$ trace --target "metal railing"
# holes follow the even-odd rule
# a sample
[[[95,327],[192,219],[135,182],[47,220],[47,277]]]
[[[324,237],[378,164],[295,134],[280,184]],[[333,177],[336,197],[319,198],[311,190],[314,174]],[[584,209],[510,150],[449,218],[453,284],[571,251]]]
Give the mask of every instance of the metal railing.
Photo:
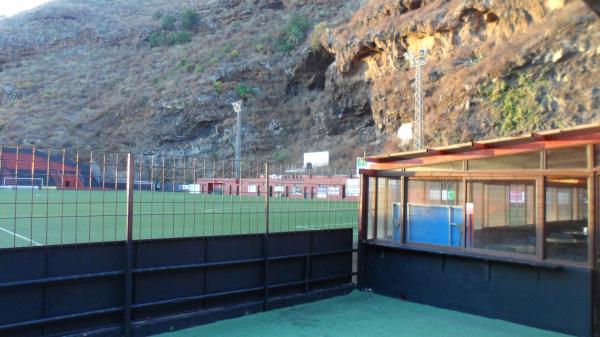
[[[278,164],[242,162],[237,165],[233,160],[216,160],[203,157],[44,148],[0,145],[0,248],[10,248],[126,240],[129,234],[133,240],[225,235],[235,235],[271,232],[286,232],[357,227],[358,219],[359,180],[351,169],[320,167],[309,170],[297,169]]]

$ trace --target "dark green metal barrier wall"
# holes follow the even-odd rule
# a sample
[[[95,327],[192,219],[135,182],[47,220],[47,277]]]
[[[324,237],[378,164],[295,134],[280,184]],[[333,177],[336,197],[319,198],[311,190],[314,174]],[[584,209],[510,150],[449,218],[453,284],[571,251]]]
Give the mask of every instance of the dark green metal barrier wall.
[[[269,309],[345,293],[353,289],[352,278],[352,229],[287,233],[140,241],[132,241],[133,256],[130,264],[132,279],[131,286],[127,287],[127,246],[123,242],[23,248],[0,250],[0,336],[59,336],[76,332],[85,332],[94,336],[147,335]],[[125,304],[131,299],[129,309]]]

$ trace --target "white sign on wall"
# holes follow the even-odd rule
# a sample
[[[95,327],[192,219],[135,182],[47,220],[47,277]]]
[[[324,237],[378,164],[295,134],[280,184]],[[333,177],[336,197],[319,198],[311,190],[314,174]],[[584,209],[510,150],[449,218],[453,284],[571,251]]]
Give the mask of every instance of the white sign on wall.
[[[257,186],[255,185],[248,185],[248,193],[257,193]]]
[[[317,189],[317,198],[322,199],[328,198],[327,197],[327,188],[324,186],[318,186]]]
[[[360,169],[367,169],[370,167],[370,163],[368,162],[367,161],[365,157],[358,157],[356,160],[356,175],[359,175],[360,173]]]
[[[201,186],[198,184],[190,184],[189,186],[188,184],[188,189],[189,193],[194,194],[199,194],[201,191]]]
[[[509,193],[510,199],[510,203],[525,203],[525,192],[523,191],[515,190],[511,190]]]
[[[338,186],[329,186],[327,189],[327,194],[330,195],[338,195],[340,194],[340,190]]]
[[[176,185],[178,190],[187,191],[192,194],[199,194],[201,189],[201,186],[198,184],[184,184],[180,185]]]
[[[359,179],[357,178],[353,179],[347,179],[346,182],[346,195],[349,196],[360,196],[360,192]]]
[[[469,215],[473,215],[474,213],[474,204],[472,203],[466,203],[466,214]]]

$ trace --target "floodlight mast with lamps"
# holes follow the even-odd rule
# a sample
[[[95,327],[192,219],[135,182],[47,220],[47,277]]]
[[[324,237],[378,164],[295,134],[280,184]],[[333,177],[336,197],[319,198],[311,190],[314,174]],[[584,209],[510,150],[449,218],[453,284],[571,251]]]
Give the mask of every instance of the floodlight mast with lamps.
[[[235,157],[235,170],[236,178],[241,178],[241,143],[242,121],[241,122],[242,115],[242,100],[231,103],[237,115],[236,126],[236,134]]]
[[[416,56],[409,52],[404,53],[404,57],[410,62],[410,66],[416,70],[414,88],[415,86],[415,101],[414,134],[414,149],[417,150],[424,148],[424,120],[422,82],[422,68],[426,63],[426,57],[428,50],[422,48],[417,56]]]

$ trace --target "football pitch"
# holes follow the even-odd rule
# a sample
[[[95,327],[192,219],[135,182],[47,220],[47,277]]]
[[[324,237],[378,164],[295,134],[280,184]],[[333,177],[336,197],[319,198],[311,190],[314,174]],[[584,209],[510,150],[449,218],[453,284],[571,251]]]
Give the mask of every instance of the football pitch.
[[[19,189],[15,190],[0,190],[0,248],[39,246],[124,240],[127,217],[126,191],[68,190],[41,190]],[[266,197],[225,195],[205,195],[180,192],[134,191],[133,236],[134,240],[201,236],[232,235],[262,233],[266,232]],[[358,218],[358,203],[351,201],[338,201],[314,199],[269,198],[269,232],[278,232],[346,228],[357,228]]]

